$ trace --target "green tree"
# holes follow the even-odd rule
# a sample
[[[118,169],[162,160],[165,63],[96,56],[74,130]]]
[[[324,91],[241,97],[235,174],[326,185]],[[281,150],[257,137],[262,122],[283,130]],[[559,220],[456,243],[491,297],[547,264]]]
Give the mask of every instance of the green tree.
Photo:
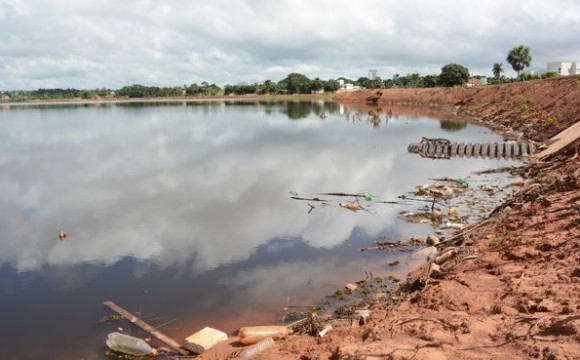
[[[214,83],[210,84],[206,81],[205,81],[201,83],[200,92],[200,94],[206,96],[215,96],[219,95],[222,91],[222,89]]]
[[[125,86],[118,90],[117,93],[119,96],[124,97],[137,98],[144,97],[148,96],[148,91],[147,87],[144,86],[139,84],[135,84],[133,85]]]
[[[334,92],[338,90],[340,86],[340,85],[338,81],[333,79],[329,79],[328,81],[323,81],[323,88],[325,92]]]
[[[507,57],[507,61],[517,73],[519,78],[523,69],[530,66],[532,59],[529,48],[523,45],[518,45],[509,52]]]
[[[409,74],[405,76],[399,77],[397,78],[397,82],[398,86],[405,88],[419,88],[423,87],[423,80],[419,74],[417,73],[413,73],[415,74]]]
[[[186,94],[188,96],[195,96],[200,94],[200,88],[197,83],[194,83],[189,86],[185,88]]]
[[[275,94],[279,92],[280,91],[280,87],[278,84],[274,83],[270,80],[266,80],[266,81],[258,86],[258,93],[261,94]]]
[[[292,94],[297,93],[310,93],[310,86],[311,80],[303,74],[295,73],[291,73],[284,79],[279,82],[280,87],[287,90],[287,92]]]
[[[368,77],[361,77],[356,81],[358,85],[364,88],[367,88],[369,84],[370,80]]]
[[[384,86],[383,81],[379,78],[381,77],[377,77],[373,80],[371,80],[367,81],[366,86],[366,88],[371,89],[379,89],[383,87]]]
[[[311,83],[311,91],[317,92],[322,90],[324,89],[324,85],[323,81],[318,78],[315,78]]]
[[[438,83],[438,76],[436,75],[427,75],[423,77],[423,87],[430,88],[436,87]]]
[[[493,74],[495,79],[499,79],[504,70],[503,69],[503,64],[501,63],[494,63],[492,68],[492,72]]]
[[[469,72],[467,68],[461,65],[453,63],[451,63],[442,67],[441,73],[439,76],[439,83],[444,86],[450,87],[464,84],[468,81],[469,77]]]

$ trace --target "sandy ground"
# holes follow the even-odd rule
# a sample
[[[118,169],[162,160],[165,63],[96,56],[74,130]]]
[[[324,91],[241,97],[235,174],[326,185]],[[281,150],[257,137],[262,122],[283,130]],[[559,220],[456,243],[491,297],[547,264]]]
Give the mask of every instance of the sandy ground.
[[[580,191],[580,159],[578,151],[580,141],[576,141],[545,161],[535,161],[518,170],[526,177],[525,185],[483,220],[449,236],[438,246],[439,254],[452,247],[458,253],[453,259],[442,264],[441,269],[430,274],[428,263],[414,272],[386,298],[358,304],[335,315],[336,320],[311,318],[299,333],[279,342],[252,358],[258,359],[347,360],[371,359],[580,359]],[[379,113],[401,111],[445,114],[450,117],[460,117],[484,123],[513,137],[530,139],[542,143],[580,120],[580,76],[476,88],[410,89],[353,92],[338,94],[336,100],[365,111]],[[237,340],[233,339],[205,353],[203,359],[235,358],[231,346]],[[365,324],[354,311],[358,308],[371,310]],[[327,324],[335,324],[324,337],[313,336]],[[371,104],[365,99],[375,95],[377,99]],[[405,107],[421,105],[423,109]]]

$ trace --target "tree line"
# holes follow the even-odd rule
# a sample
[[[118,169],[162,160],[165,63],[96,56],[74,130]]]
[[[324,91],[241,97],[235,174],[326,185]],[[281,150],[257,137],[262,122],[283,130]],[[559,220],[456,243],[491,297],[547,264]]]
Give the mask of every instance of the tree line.
[[[14,91],[1,93],[8,95],[11,101],[63,99],[92,99],[102,97],[136,98],[181,97],[204,96],[208,97],[217,96],[244,95],[308,94],[322,92],[334,92],[346,86],[368,89],[391,88],[429,88],[441,86],[448,87],[465,85],[470,77],[468,68],[460,64],[450,63],[442,67],[439,74],[422,75],[417,73],[402,75],[397,74],[388,79],[361,77],[355,80],[342,77],[335,79],[323,80],[319,78],[311,79],[301,73],[291,73],[285,78],[279,81],[266,80],[262,83],[227,85],[221,88],[215,84],[211,84],[205,81],[200,84],[195,83],[188,85],[169,87],[146,86],[138,84],[130,85],[114,90],[105,88],[90,90],[66,89],[41,89],[30,91]],[[525,68],[530,66],[532,59],[529,48],[523,45],[518,45],[511,50],[506,57],[507,61],[517,73],[518,78],[510,78],[504,77],[503,63],[494,63],[492,69],[493,77],[488,79],[489,83],[495,84],[530,79],[531,75],[521,73]],[[554,73],[545,73],[541,77],[554,77]]]

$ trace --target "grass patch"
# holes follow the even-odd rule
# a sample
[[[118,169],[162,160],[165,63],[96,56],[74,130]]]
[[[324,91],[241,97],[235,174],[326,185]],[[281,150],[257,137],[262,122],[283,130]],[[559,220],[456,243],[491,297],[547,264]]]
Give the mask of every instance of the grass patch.
[[[543,122],[543,126],[546,128],[551,126],[557,122],[557,117],[555,116],[550,116]]]

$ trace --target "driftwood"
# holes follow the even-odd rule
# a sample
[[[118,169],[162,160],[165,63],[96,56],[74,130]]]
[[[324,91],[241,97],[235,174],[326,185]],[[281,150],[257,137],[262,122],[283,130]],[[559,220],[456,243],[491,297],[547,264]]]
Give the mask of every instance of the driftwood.
[[[289,198],[297,200],[311,201],[315,201],[320,202],[328,201],[328,200],[317,198],[304,198],[296,196],[292,196]]]
[[[190,354],[188,352],[181,348],[181,345],[173,339],[166,335],[161,332],[152,326],[140,319],[128,311],[122,308],[115,304],[111,301],[108,300],[104,302],[104,305],[121,315],[131,322],[140,327],[167,345],[180,354],[185,356]]]

